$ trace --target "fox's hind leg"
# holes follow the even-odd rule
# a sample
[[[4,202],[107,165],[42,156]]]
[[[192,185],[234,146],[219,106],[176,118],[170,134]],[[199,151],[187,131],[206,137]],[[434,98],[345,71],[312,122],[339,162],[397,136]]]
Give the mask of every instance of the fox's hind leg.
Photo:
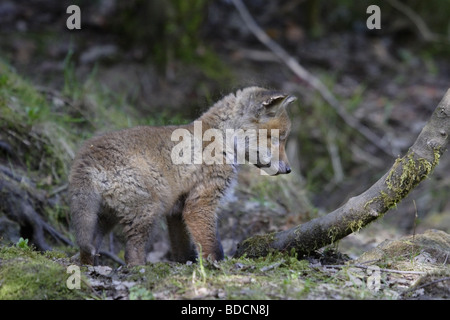
[[[149,203],[149,204],[136,205],[127,208],[128,211],[124,215],[120,222],[122,224],[124,233],[126,238],[125,257],[126,264],[131,266],[140,265],[144,265],[146,262],[146,250],[148,242],[149,242],[153,224],[155,219],[161,211],[158,204]],[[152,202],[148,200],[144,202]]]
[[[94,259],[94,264],[98,266],[98,261],[100,248],[103,240],[106,235],[110,233],[110,232],[117,223],[118,219],[114,211],[107,208],[101,207],[98,215],[97,226],[94,236],[94,241],[93,241],[96,253]]]
[[[95,243],[96,234],[98,230],[98,216],[101,205],[101,196],[92,190],[84,189],[82,190],[75,190],[71,192],[70,204],[72,225],[76,235],[77,243],[80,249],[80,260],[81,264],[88,264],[93,265],[95,261],[96,250]]]
[[[125,253],[125,260],[128,266],[144,265],[146,262],[146,248],[150,235],[150,231],[152,227],[152,223],[146,223],[136,224],[132,223],[129,225],[125,225],[124,230],[126,238]]]

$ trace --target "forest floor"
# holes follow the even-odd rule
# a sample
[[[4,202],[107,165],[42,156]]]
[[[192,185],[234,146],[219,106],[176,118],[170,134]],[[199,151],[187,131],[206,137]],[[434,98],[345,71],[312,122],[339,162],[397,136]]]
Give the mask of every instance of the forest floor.
[[[234,25],[239,36],[223,40],[237,16],[229,15],[220,30],[225,33],[207,40],[207,46],[198,48],[201,63],[189,64],[171,60],[162,72],[153,64],[133,58],[142,55],[139,47],[122,49],[114,38],[101,32],[75,35],[66,32],[14,32],[2,34],[0,45],[0,69],[0,299],[450,299],[450,222],[449,181],[450,158],[446,152],[434,173],[382,220],[309,257],[277,253],[258,259],[232,258],[238,243],[255,234],[285,230],[334,209],[350,197],[364,191],[393,163],[396,155],[404,153],[415,139],[450,84],[450,67],[448,59],[396,41],[393,37],[372,38],[350,33],[331,33],[318,39],[308,39],[296,24],[281,32],[291,36],[283,43],[302,64],[319,77],[357,119],[389,142],[393,156],[387,156],[346,125],[336,114],[305,82],[294,75],[264,47],[255,44],[250,35]],[[298,105],[290,111],[294,126],[288,147],[294,173],[280,177],[263,177],[253,168],[243,167],[235,191],[220,208],[220,232],[227,259],[222,262],[201,261],[191,264],[170,263],[165,222],[161,220],[154,232],[154,240],[150,246],[147,266],[126,268],[104,254],[99,267],[80,267],[80,289],[68,289],[78,271],[68,267],[77,265],[75,241],[70,229],[67,201],[67,175],[71,161],[80,143],[94,134],[130,126],[176,124],[193,120],[214,101],[237,88],[256,84],[280,89],[299,96]],[[103,250],[123,260],[123,239],[119,229],[105,241]],[[47,247],[54,249],[42,253],[37,250]],[[36,229],[44,235],[38,238]]]
[[[170,262],[157,262],[138,267],[84,266],[80,267],[68,258],[65,253],[54,251],[39,253],[22,243],[12,246],[0,247],[0,298],[5,299],[129,299],[133,300],[152,299],[218,299],[222,300],[277,299],[390,299],[450,299],[449,283],[450,275],[448,263],[450,236],[442,231],[431,230],[426,233],[385,242],[374,250],[367,252],[356,260],[350,260],[330,249],[305,259],[300,259],[294,255],[275,253],[259,259],[228,258],[221,262],[213,262],[201,260],[196,263],[183,264]]]

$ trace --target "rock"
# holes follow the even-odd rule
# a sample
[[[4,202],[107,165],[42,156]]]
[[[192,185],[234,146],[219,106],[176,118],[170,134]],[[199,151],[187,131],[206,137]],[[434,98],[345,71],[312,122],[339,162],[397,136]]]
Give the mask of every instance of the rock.
[[[112,268],[108,266],[89,266],[88,269],[89,272],[93,275],[109,276],[112,271]]]
[[[421,234],[403,237],[397,240],[386,240],[380,244],[375,248],[364,253],[356,260],[359,263],[367,263],[370,261],[387,261],[392,267],[405,262],[434,266],[450,265],[450,234],[440,230],[430,229]]]

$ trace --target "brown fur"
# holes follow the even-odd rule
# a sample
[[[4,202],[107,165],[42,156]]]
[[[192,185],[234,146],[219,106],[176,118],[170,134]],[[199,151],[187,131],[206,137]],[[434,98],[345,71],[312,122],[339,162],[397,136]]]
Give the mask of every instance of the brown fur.
[[[81,264],[93,264],[103,237],[117,223],[121,224],[126,238],[125,258],[128,265],[145,264],[145,248],[153,222],[157,216],[165,213],[168,223],[173,258],[178,261],[194,260],[199,248],[205,256],[216,260],[223,259],[223,252],[217,232],[216,221],[216,207],[236,175],[236,165],[227,163],[210,165],[202,164],[191,164],[175,165],[171,158],[171,150],[178,142],[171,141],[171,134],[175,128],[184,128],[193,133],[193,124],[183,126],[151,127],[142,126],[109,133],[89,139],[80,149],[74,160],[69,179],[70,201],[72,223],[80,250]],[[204,131],[209,128],[215,128],[223,131],[227,129],[244,129],[275,128],[280,129],[280,137],[289,135],[290,123],[285,107],[289,103],[283,103],[287,95],[255,87],[250,87],[224,97],[199,118],[202,122]],[[284,151],[285,139],[280,139],[280,159],[277,173],[290,173],[289,164]]]

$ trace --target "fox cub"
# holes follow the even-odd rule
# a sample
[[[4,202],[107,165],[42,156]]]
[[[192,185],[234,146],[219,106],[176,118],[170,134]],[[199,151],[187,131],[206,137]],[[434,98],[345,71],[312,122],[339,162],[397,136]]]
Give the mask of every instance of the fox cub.
[[[296,98],[282,93],[257,87],[249,87],[226,96],[216,103],[195,122],[187,125],[157,127],[141,126],[108,133],[87,140],[76,155],[70,172],[69,183],[71,218],[80,251],[81,264],[97,264],[98,251],[103,237],[118,223],[122,226],[126,240],[125,259],[128,265],[146,264],[146,243],[150,237],[151,226],[159,215],[166,215],[173,259],[181,262],[195,260],[200,249],[203,257],[215,260],[223,259],[224,255],[216,225],[216,208],[227,189],[236,177],[238,164],[230,149],[215,150],[215,163],[209,164],[196,162],[176,164],[174,160],[174,149],[180,142],[180,137],[173,137],[174,130],[180,129],[187,133],[204,134],[210,129],[224,134],[234,130],[252,130],[256,132],[267,132],[267,137],[258,137],[257,141],[267,141],[264,151],[260,146],[250,149],[248,139],[240,140],[247,158],[250,152],[256,152],[256,159],[253,164],[262,169],[270,167],[275,168],[270,174],[288,174],[291,170],[285,151],[285,144],[291,124],[285,108]],[[203,140],[199,148],[204,152],[209,144]],[[230,139],[236,149],[238,139]],[[180,154],[192,150],[183,148]],[[214,137],[215,142],[221,141],[220,137]],[[201,123],[201,132],[196,126]]]

